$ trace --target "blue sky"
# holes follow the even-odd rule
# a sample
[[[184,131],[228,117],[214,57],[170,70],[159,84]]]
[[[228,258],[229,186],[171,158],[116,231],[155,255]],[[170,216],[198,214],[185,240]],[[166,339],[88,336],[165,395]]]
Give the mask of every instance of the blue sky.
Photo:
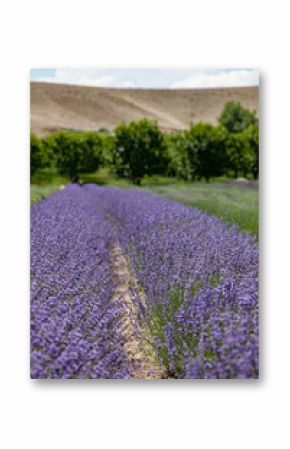
[[[259,85],[259,75],[257,70],[245,68],[207,69],[179,68],[72,68],[43,68],[36,68],[31,70],[31,80],[71,84],[86,85],[105,87],[150,88],[195,88],[218,87],[235,87]]]

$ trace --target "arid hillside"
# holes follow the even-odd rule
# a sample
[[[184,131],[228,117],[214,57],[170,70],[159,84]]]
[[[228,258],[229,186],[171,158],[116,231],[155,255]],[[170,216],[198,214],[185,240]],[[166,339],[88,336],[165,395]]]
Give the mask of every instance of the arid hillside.
[[[83,130],[97,130],[101,128],[113,130],[120,121],[138,120],[145,117],[157,120],[160,128],[167,131],[185,129],[191,122],[204,121],[215,123],[226,102],[232,100],[239,101],[247,108],[256,110],[258,116],[258,87],[230,88],[192,89],[121,89],[66,85],[62,84],[31,82],[31,131],[39,135],[44,135],[56,130],[66,129]]]

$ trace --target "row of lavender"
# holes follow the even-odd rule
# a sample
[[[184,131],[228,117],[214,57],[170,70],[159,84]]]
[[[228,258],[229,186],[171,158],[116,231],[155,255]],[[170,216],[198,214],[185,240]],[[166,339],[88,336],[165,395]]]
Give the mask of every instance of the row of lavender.
[[[118,333],[122,318],[120,303],[112,302],[112,293],[114,285],[110,260],[110,248],[114,239],[114,234],[110,224],[98,206],[95,192],[84,191],[78,186],[71,185],[32,207],[31,216],[31,378],[129,378],[130,369],[123,348],[122,336]]]
[[[147,306],[143,308],[143,301],[138,301],[141,315],[151,330],[158,356],[170,376],[178,378],[258,378],[258,247],[252,238],[234,228],[230,229],[219,220],[191,208],[142,192],[92,186],[77,187],[72,185],[31,208],[31,376],[35,378],[130,378],[130,364],[124,351],[121,332],[122,324],[121,303],[112,301],[115,284],[111,258],[111,249],[117,242],[128,256],[128,262],[146,296]]]
[[[170,376],[178,378],[258,378],[259,329],[258,294],[258,247],[253,238],[240,232],[234,227],[230,228],[217,218],[163,198],[135,190],[110,189],[92,186],[84,186],[85,191],[93,194],[103,208],[112,218],[121,245],[128,255],[133,267],[134,273],[143,289],[147,299],[147,309],[142,311],[154,336],[156,349],[160,359],[165,366]]]

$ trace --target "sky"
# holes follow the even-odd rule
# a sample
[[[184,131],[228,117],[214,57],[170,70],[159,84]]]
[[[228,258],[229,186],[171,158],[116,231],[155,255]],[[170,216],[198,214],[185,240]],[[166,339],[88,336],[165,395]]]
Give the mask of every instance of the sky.
[[[259,73],[256,69],[242,68],[210,69],[182,68],[76,68],[36,68],[31,70],[31,81],[38,81],[103,87],[135,88],[199,88],[222,87],[231,87],[254,86],[259,84]]]

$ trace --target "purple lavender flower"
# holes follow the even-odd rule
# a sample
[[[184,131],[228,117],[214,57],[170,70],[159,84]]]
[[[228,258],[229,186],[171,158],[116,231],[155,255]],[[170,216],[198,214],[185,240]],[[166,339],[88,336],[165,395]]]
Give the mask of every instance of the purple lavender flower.
[[[258,272],[258,247],[253,238],[216,218],[189,207],[140,191],[100,187],[89,185],[82,187],[72,185],[32,207],[31,216],[31,377],[39,378],[129,378],[132,368],[122,340],[122,305],[112,300],[115,282],[110,249],[117,243],[126,255],[139,287],[132,287],[140,321],[146,324],[153,337],[154,350],[170,376],[177,378],[258,378],[259,353]],[[146,304],[140,297],[140,287],[145,296]]]
[[[142,313],[155,337],[155,349],[172,377],[185,378],[258,378],[259,323],[258,302],[258,247],[252,237],[239,231],[235,226],[229,228],[223,221],[197,210],[163,198],[139,191],[87,186],[86,190],[94,193],[99,197],[103,208],[110,215],[120,242],[133,264],[136,278],[142,286],[147,299],[147,309]]]

